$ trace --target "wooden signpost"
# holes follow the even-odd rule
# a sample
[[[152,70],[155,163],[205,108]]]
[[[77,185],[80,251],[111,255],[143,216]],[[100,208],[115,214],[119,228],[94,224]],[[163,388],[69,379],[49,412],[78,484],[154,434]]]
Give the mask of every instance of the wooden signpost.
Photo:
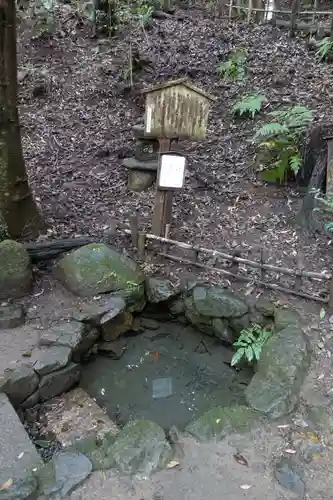
[[[184,78],[165,83],[143,91],[145,98],[145,115],[144,122],[145,136],[153,135],[159,137],[159,161],[154,212],[152,220],[152,233],[158,236],[165,236],[166,229],[170,227],[172,214],[173,191],[184,187],[186,158],[179,153],[170,151],[172,142],[180,139],[199,140],[205,138],[210,104],[216,99],[190,83]]]

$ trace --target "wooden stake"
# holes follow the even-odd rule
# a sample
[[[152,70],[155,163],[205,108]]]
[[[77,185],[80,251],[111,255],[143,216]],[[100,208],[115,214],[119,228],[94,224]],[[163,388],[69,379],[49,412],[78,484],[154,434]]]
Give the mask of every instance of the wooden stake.
[[[233,252],[233,254],[231,266],[231,271],[236,274],[238,273],[239,269],[239,261],[234,258],[236,257],[237,259],[239,258],[241,254],[241,250],[240,248],[236,248]]]
[[[328,137],[327,140],[327,165],[326,186],[326,193],[332,193],[333,191],[333,137]]]
[[[301,289],[304,266],[303,260],[301,255],[298,260],[297,271],[297,272],[294,284],[294,288],[295,290],[299,290]]]
[[[249,0],[249,6],[247,16],[247,21],[249,24],[251,20],[252,10],[252,0]]]
[[[145,261],[145,251],[146,237],[146,233],[142,231],[141,230],[138,234],[138,248],[139,258],[141,261]]]
[[[297,18],[299,10],[299,0],[292,0],[291,20],[290,37],[294,37],[297,27]]]
[[[266,274],[265,270],[266,254],[266,250],[265,248],[261,248],[260,253],[260,262],[261,266],[260,271],[260,277],[261,281],[264,281],[265,275]]]
[[[138,248],[138,216],[137,212],[129,216],[130,225],[131,231],[132,244],[134,248]]]

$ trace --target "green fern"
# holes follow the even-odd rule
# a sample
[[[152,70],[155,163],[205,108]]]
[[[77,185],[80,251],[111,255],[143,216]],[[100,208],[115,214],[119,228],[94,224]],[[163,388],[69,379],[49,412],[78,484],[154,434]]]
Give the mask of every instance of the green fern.
[[[267,97],[263,94],[249,94],[240,101],[235,104],[232,109],[233,114],[241,116],[245,114],[249,116],[253,119],[255,115],[259,113],[263,104],[267,102]]]
[[[233,345],[238,348],[231,361],[231,366],[238,364],[244,357],[248,363],[252,363],[254,361],[259,361],[262,349],[269,338],[271,337],[272,333],[270,330],[266,330],[258,324],[254,324],[252,327],[242,330],[238,339]]]
[[[333,54],[333,41],[330,37],[326,37],[321,40],[315,42],[315,43],[317,47],[316,55],[320,58],[321,61],[325,61],[331,58]]]
[[[258,144],[258,149],[269,151],[271,160],[267,170],[262,173],[263,179],[267,181],[274,181],[278,180],[281,184],[286,179],[289,172],[296,174],[302,166],[302,159],[300,151],[302,137],[306,129],[313,119],[313,111],[302,106],[297,105],[281,110],[271,112],[267,115],[274,120],[265,124],[258,130],[254,137],[254,141]]]
[[[247,49],[242,48],[233,52],[228,59],[228,60],[220,63],[217,68],[217,74],[222,78],[227,81],[233,82],[245,80],[246,76],[246,71],[245,66],[248,54]]]

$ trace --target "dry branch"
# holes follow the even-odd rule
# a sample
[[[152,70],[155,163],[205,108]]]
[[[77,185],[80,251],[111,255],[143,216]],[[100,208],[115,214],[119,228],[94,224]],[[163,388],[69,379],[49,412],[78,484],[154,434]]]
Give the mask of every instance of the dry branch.
[[[176,262],[180,262],[184,264],[191,265],[200,268],[215,272],[245,282],[252,283],[257,286],[262,286],[275,291],[279,291],[283,293],[294,295],[299,297],[323,303],[329,303],[329,299],[320,297],[315,295],[312,295],[280,286],[276,284],[267,283],[260,280],[254,280],[250,278],[237,274],[232,273],[223,269],[218,268],[186,259],[187,258],[178,257],[162,252],[157,254]]]

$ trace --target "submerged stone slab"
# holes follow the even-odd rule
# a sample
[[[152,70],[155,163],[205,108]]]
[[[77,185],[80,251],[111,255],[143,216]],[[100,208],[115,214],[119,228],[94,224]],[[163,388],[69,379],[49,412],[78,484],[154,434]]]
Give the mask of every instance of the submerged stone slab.
[[[39,470],[43,465],[42,460],[28,436],[17,414],[5,394],[0,393],[0,485],[7,483],[11,479],[12,483],[8,488],[0,489],[0,500],[23,500],[37,498],[32,495],[36,492],[37,484],[34,469]]]
[[[20,363],[6,369],[0,378],[0,391],[5,393],[15,408],[18,408],[20,404],[32,394],[38,388],[39,378],[31,366],[31,365]]]

